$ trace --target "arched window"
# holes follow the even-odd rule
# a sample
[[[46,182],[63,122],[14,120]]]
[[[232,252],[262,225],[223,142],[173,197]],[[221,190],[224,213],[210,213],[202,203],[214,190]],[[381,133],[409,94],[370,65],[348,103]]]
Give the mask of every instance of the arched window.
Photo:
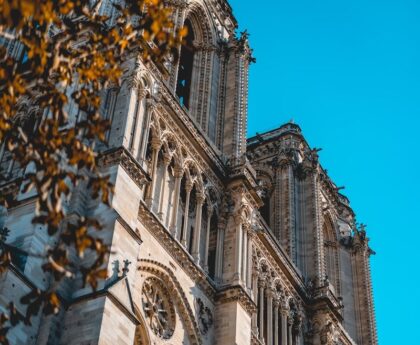
[[[335,231],[333,223],[329,217],[325,217],[323,226],[324,248],[324,255],[325,269],[328,281],[333,288],[334,292],[339,295],[340,292],[339,279],[338,250],[337,245],[338,245]]]
[[[186,20],[185,25],[187,27],[188,31],[185,44],[182,45],[179,65],[177,81],[176,94],[179,98],[181,105],[182,105],[189,109],[190,103],[191,88],[194,59],[194,54],[193,43],[195,38],[193,28],[190,20]]]

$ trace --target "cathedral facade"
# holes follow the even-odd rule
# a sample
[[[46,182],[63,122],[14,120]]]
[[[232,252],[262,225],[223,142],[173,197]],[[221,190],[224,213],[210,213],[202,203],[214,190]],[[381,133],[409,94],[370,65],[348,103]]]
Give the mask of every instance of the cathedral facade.
[[[112,250],[107,262],[108,278],[94,291],[75,282],[63,286],[60,291],[64,306],[57,315],[38,315],[29,326],[19,326],[11,332],[13,344],[189,345],[376,345],[377,341],[369,261],[371,253],[364,226],[356,226],[355,217],[347,199],[319,163],[318,150],[309,147],[298,125],[289,123],[271,131],[246,139],[248,70],[253,60],[246,33],[235,35],[237,24],[227,0],[175,0],[175,25],[188,27],[187,46],[180,48],[179,59],[160,66],[134,59],[127,62],[127,77],[119,88],[104,90],[102,111],[113,124],[107,136],[109,145],[101,149],[103,171],[109,173],[115,186],[111,209],[90,200],[83,185],[75,190],[66,208],[69,215],[94,215],[104,224],[102,235]],[[19,204],[10,209],[1,211],[0,224],[12,230],[9,241],[27,252],[42,253],[52,240],[31,222],[35,207],[33,195],[18,195]],[[41,269],[40,259],[35,256],[18,259],[0,278],[0,301],[3,306],[22,295],[34,286],[44,290],[50,282]],[[6,153],[0,154],[0,169],[13,176],[14,166]],[[12,193],[19,189],[11,179],[0,185],[0,193]],[[112,11],[105,1],[102,11]]]

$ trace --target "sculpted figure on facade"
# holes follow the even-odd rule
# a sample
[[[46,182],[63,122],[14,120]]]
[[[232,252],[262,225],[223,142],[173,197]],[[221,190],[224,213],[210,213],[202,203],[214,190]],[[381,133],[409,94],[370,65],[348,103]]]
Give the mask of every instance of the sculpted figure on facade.
[[[127,76],[121,86],[104,90],[103,108],[111,122],[107,147],[99,147],[104,172],[110,175],[115,186],[111,210],[100,207],[87,198],[83,185],[74,191],[68,207],[72,212],[90,212],[106,223],[102,233],[111,250],[106,266],[112,278],[114,262],[130,261],[138,267],[118,274],[95,292],[76,283],[63,286],[62,297],[67,307],[58,316],[41,316],[32,324],[13,332],[15,344],[112,344],[297,345],[372,345],[377,343],[370,275],[369,256],[374,253],[369,247],[365,227],[355,227],[355,216],[347,200],[319,163],[319,150],[310,147],[297,124],[290,122],[278,128],[247,139],[247,108],[248,68],[254,61],[246,32],[236,33],[237,24],[227,0],[173,0],[175,27],[188,26],[187,45],[180,48],[179,59],[169,59],[160,67],[137,57],[127,65]],[[0,151],[0,173],[8,172],[9,180],[0,183],[0,192],[20,197],[14,208],[0,210],[0,236],[8,229],[19,229],[19,236],[8,238],[9,242],[29,252],[47,247],[45,236],[36,231],[30,221],[35,209],[30,195],[19,195],[18,175],[6,150]],[[49,278],[36,268],[35,258],[16,256],[0,287],[5,292],[0,301],[2,306],[25,290],[31,284],[45,289]]]

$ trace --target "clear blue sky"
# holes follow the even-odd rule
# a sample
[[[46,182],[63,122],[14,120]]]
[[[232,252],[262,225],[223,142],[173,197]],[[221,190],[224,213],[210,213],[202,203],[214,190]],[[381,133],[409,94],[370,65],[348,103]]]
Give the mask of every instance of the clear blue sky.
[[[367,223],[371,246],[378,254],[371,259],[375,298],[379,345],[411,345],[420,344],[417,333],[420,328],[420,259],[420,142],[420,0],[354,0],[350,1],[276,0],[259,1],[251,0],[229,0],[242,29],[248,29],[257,64],[251,67],[249,98],[249,135],[276,127],[292,118],[301,126],[310,145],[324,148],[320,154],[322,163],[337,184],[347,186],[343,193],[348,196],[360,222]]]

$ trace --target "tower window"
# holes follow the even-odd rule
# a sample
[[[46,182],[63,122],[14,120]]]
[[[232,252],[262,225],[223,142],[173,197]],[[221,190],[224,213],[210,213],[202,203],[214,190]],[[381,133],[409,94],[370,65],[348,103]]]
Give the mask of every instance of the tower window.
[[[180,62],[179,63],[177,83],[176,94],[179,98],[181,105],[185,106],[188,110],[190,103],[190,98],[192,77],[194,57],[193,45],[194,39],[194,34],[191,23],[188,19],[185,24],[188,30],[185,44],[181,48]]]

